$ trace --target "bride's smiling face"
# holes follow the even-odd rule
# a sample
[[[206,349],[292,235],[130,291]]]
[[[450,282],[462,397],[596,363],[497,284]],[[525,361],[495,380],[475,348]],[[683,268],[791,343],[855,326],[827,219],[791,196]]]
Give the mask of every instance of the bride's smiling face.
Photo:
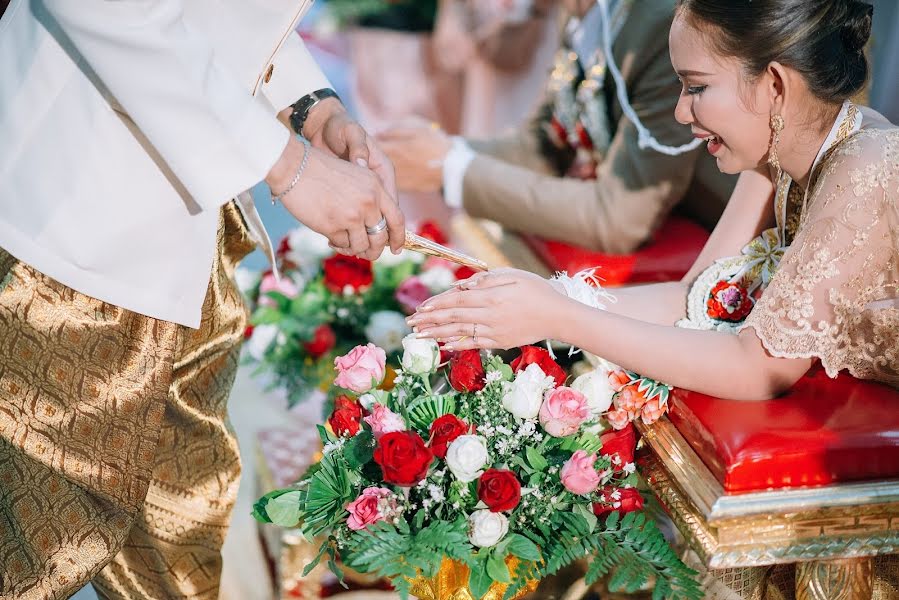
[[[737,58],[719,56],[709,42],[715,31],[698,29],[681,12],[674,19],[669,36],[669,47],[672,64],[682,84],[682,92],[675,110],[675,118],[682,124],[690,125],[695,137],[707,140],[707,149],[716,158],[719,169],[723,172],[733,174],[756,168],[767,160],[770,132],[769,123],[772,105],[768,91],[770,82],[765,74],[754,81],[747,80],[744,70]]]

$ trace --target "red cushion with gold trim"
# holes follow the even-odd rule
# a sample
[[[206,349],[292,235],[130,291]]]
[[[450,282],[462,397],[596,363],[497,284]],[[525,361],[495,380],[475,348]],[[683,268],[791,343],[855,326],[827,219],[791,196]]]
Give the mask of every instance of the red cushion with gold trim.
[[[785,395],[775,400],[756,402],[730,401],[682,390],[673,390],[670,402],[670,419],[724,487],[726,493],[738,493],[790,487],[823,485],[841,482],[886,480],[899,477],[899,390],[880,384],[856,379],[844,373],[832,380],[817,365]]]
[[[597,274],[603,279],[603,285],[614,286],[632,283],[658,282],[679,280],[690,268],[708,239],[709,233],[698,224],[679,216],[671,216],[658,230],[651,241],[634,253],[626,255],[614,255],[595,252],[561,242],[548,240],[530,235],[522,236],[524,240],[549,268],[556,271],[567,271],[570,275],[586,268],[601,267]]]

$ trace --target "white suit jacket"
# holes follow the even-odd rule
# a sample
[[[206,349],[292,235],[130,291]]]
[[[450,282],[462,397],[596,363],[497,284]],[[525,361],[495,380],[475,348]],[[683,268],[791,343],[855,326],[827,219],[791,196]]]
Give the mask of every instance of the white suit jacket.
[[[311,91],[330,86],[293,30],[312,0],[13,0],[0,22],[0,246],[20,260],[77,291],[139,313],[197,328],[213,260],[219,207],[236,196],[253,231],[270,254],[271,247],[247,190],[262,180],[279,157],[291,134],[276,118],[276,113]]]

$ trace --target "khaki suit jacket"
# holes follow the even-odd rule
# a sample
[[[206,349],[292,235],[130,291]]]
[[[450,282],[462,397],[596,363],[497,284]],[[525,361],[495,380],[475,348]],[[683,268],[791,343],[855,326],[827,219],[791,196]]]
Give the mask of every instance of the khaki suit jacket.
[[[541,153],[538,133],[549,113],[546,103],[530,123],[507,136],[490,140],[467,140],[478,153],[466,171],[463,183],[463,200],[466,211],[473,216],[497,220],[509,229],[559,240],[610,253],[630,253],[646,241],[677,204],[682,203],[684,212],[710,229],[715,225],[732,191],[737,177],[721,174],[705,147],[674,157],[639,147],[636,127],[623,116],[610,74],[602,92],[610,99],[611,144],[594,181],[561,177],[554,167],[558,161]],[[677,123],[673,114],[682,89],[670,63],[667,41],[673,13],[673,0],[637,0],[613,45],[613,55],[625,81],[630,102],[643,123],[661,143],[678,146],[692,140],[690,128]]]

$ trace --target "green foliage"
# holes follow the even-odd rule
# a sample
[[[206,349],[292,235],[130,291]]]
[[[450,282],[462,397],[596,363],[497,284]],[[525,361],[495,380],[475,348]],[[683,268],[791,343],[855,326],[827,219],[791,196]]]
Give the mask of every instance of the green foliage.
[[[647,520],[643,513],[632,512],[621,518],[617,512],[611,514],[601,528],[591,531],[591,524],[583,515],[572,512],[558,512],[552,515],[555,533],[541,540],[545,562],[540,571],[541,578],[554,574],[569,563],[592,554],[586,581],[590,585],[611,571],[613,575],[610,585],[634,592],[651,579],[655,581],[657,597],[675,600],[699,600],[704,596],[694,578],[696,573],[681,563],[652,520]]]
[[[320,463],[320,468],[306,482],[306,493],[300,513],[302,533],[309,539],[324,532],[344,519],[346,504],[355,499],[355,491],[349,479],[345,463],[338,459],[336,452],[324,456]]]
[[[292,493],[295,490],[287,489],[279,489],[268,493],[260,498],[254,503],[252,515],[256,520],[265,523],[272,523],[273,519],[268,514],[266,508],[269,504],[271,502],[282,496]]]
[[[438,418],[456,411],[457,405],[455,398],[455,393],[448,394],[423,396],[412,401],[406,408],[406,414],[409,424],[413,427],[426,438],[429,432],[430,425]]]
[[[439,569],[444,557],[469,563],[472,549],[468,540],[465,519],[460,519],[453,522],[435,521],[414,534],[406,521],[400,520],[395,526],[383,521],[354,533],[350,544],[343,550],[342,559],[347,566],[360,572],[376,574],[388,578],[403,597],[408,597],[410,581],[420,574],[426,577],[434,577]]]
[[[343,455],[349,468],[352,470],[357,471],[372,460],[375,446],[375,440],[371,431],[366,430],[362,430],[355,436],[349,439],[346,443],[343,450]]]

